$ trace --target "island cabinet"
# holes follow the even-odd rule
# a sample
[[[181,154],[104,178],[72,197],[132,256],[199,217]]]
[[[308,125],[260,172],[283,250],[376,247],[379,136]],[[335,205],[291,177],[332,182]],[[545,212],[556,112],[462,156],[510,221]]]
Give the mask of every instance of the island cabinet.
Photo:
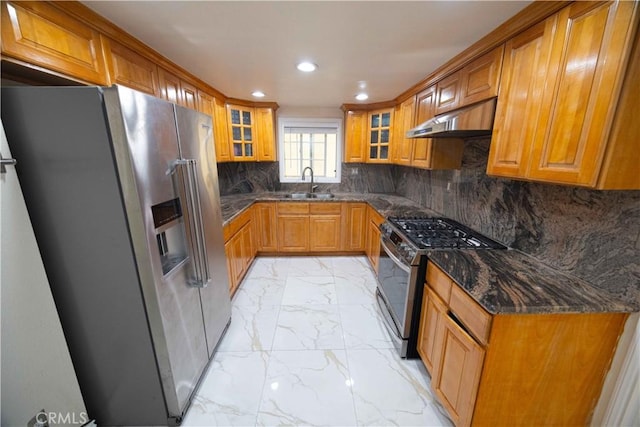
[[[490,175],[581,186],[600,189],[640,189],[640,176],[637,172],[638,159],[637,142],[640,138],[640,122],[635,119],[639,105],[637,95],[640,90],[640,59],[638,25],[638,2],[615,1],[611,2],[576,2],[507,42],[501,92],[499,96],[487,170]]]
[[[627,317],[626,313],[528,313],[490,314],[433,263],[429,261],[424,289],[418,339],[418,352],[432,378],[430,386],[456,426],[535,425],[588,425]]]
[[[42,2],[24,2],[2,1],[0,6],[2,18],[1,40],[3,57],[5,56],[36,65],[63,75],[89,83],[104,85],[108,83],[104,53],[104,37],[100,33],[49,4]]]
[[[381,247],[380,246],[380,233],[379,226],[384,222],[385,218],[381,215],[373,208],[369,205],[367,215],[367,240],[365,252],[373,269],[374,269],[377,273]]]
[[[239,105],[227,104],[227,113],[228,139],[230,143],[232,161],[276,161],[276,155],[274,129],[274,117],[272,108],[262,107],[254,107]]]
[[[223,228],[223,233],[225,244],[225,252],[230,278],[230,293],[234,294],[249,268],[256,254],[256,246],[254,234],[253,213],[252,207],[239,215]]]

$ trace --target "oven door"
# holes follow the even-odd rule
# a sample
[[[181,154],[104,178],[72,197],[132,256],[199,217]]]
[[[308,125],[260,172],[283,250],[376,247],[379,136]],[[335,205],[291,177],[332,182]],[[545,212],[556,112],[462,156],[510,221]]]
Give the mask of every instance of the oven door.
[[[416,269],[407,263],[398,255],[392,242],[382,234],[381,239],[381,248],[377,274],[378,290],[378,303],[392,333],[402,340],[406,340],[410,337],[411,319],[415,289]]]

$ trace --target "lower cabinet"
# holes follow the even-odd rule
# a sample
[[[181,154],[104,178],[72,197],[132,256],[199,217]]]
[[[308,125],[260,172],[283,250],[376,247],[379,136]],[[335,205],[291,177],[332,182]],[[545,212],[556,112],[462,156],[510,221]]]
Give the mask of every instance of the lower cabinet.
[[[309,252],[309,203],[285,202],[280,202],[277,206],[277,230],[278,240],[277,244],[278,252]]]
[[[277,204],[278,228],[278,252],[339,252],[341,248],[341,225],[342,221],[341,214],[342,208],[341,203],[316,203],[294,202],[281,202]]]
[[[278,247],[276,202],[259,202],[253,206],[256,240],[257,252],[277,252]]]
[[[230,293],[233,295],[247,271],[255,257],[256,251],[256,246],[253,228],[253,210],[250,208],[241,214],[223,229],[225,244],[225,252],[230,279]]]
[[[342,250],[349,252],[365,252],[367,241],[367,211],[368,205],[365,203],[355,203],[343,203],[342,209],[343,225],[343,237]]]
[[[432,378],[431,385],[437,398],[447,411],[456,426],[531,425],[588,425],[628,315],[624,313],[515,313],[492,315],[486,311],[434,264],[429,261],[423,297],[418,340],[418,352]]]
[[[368,217],[367,224],[367,242],[365,251],[368,258],[373,269],[377,272],[380,253],[380,232],[379,227],[384,221],[384,217],[379,214],[375,209],[369,207],[367,217]]]

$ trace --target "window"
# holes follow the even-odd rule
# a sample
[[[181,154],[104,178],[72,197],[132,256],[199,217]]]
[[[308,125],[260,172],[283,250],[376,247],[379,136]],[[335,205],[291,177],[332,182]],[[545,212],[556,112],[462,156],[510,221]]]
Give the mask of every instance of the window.
[[[305,181],[301,179],[303,169],[309,165],[313,170],[315,182],[326,183],[340,183],[341,163],[342,119],[307,119],[279,118],[279,142],[280,182],[287,182],[309,182],[308,173]]]

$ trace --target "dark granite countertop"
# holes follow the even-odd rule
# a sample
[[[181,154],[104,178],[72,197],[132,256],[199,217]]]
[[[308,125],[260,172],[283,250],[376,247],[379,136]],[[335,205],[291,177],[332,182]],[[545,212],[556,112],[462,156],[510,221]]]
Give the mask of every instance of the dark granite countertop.
[[[510,250],[433,250],[428,252],[428,258],[443,270],[472,297],[491,314],[605,312],[628,312],[639,311],[633,305],[618,301],[614,297],[583,280],[550,267],[535,258],[520,251]],[[384,216],[443,216],[436,212],[421,206],[403,197],[391,194],[369,193],[335,193],[335,198],[327,200],[315,199],[303,199],[294,201],[317,203],[352,201],[366,202]],[[256,201],[292,201],[285,192],[235,194],[222,197],[221,202],[223,219],[226,224]]]
[[[290,192],[263,192],[261,193],[253,193],[230,195],[221,197],[221,202],[223,221],[225,225],[253,203],[257,201],[277,201],[298,202],[325,203],[350,201],[355,202],[366,202],[374,208],[382,215],[386,217],[393,216],[443,216],[436,212],[421,206],[403,197],[391,194],[373,193],[333,193],[335,197],[331,199],[293,199],[285,197]]]

